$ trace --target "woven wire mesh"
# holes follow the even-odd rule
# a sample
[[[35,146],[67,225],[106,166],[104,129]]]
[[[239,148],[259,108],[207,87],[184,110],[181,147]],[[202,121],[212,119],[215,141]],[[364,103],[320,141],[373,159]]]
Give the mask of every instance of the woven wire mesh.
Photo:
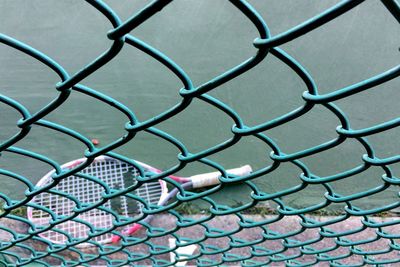
[[[5,95],[0,95],[0,101],[17,111],[22,116],[17,124],[20,131],[0,145],[0,150],[43,162],[55,170],[54,183],[44,187],[38,187],[27,178],[4,168],[0,170],[1,174],[26,184],[25,199],[15,200],[12,195],[0,194],[3,205],[1,217],[28,225],[27,233],[18,232],[10,226],[2,226],[1,230],[8,233],[9,239],[1,241],[0,252],[4,257],[0,262],[7,266],[21,266],[35,263],[45,266],[53,266],[55,261],[64,266],[93,266],[96,262],[111,266],[139,265],[174,266],[177,262],[170,262],[168,254],[176,250],[165,243],[159,244],[156,239],[169,236],[176,238],[178,247],[196,243],[200,247],[189,259],[198,266],[216,266],[235,264],[246,266],[264,266],[269,265],[306,266],[320,264],[361,266],[367,264],[400,264],[398,234],[388,228],[398,226],[400,222],[397,218],[387,221],[376,219],[375,215],[400,207],[399,201],[378,208],[366,209],[355,206],[352,201],[382,192],[400,183],[391,171],[391,167],[400,161],[399,155],[379,159],[366,137],[395,128],[400,122],[398,118],[367,128],[353,130],[347,116],[334,102],[379,86],[400,76],[399,66],[360,82],[325,94],[319,94],[314,79],[300,63],[279,47],[329,23],[364,2],[360,0],[342,1],[305,22],[275,36],[271,35],[265,19],[245,0],[233,0],[227,1],[254,25],[260,35],[253,42],[256,52],[251,58],[199,86],[194,85],[189,75],[176,63],[161,51],[134,37],[134,30],[168,6],[173,0],[153,1],[125,21],[121,21],[116,12],[101,1],[87,0],[90,5],[108,19],[113,28],[104,33],[112,42],[108,50],[75,73],[70,75],[59,63],[32,47],[7,35],[0,34],[1,43],[37,60],[56,73],[61,79],[54,89],[58,96],[46,106],[33,113],[19,102]],[[251,136],[265,143],[270,149],[271,164],[242,177],[221,176],[222,185],[198,192],[190,192],[181,188],[174,203],[166,208],[151,208],[143,210],[145,214],[162,213],[174,218],[175,226],[169,229],[147,225],[145,232],[137,236],[125,236],[121,243],[102,245],[96,242],[96,236],[119,231],[119,227],[130,225],[133,221],[116,218],[113,224],[98,228],[94,225],[88,233],[94,248],[85,251],[78,246],[82,241],[69,236],[60,244],[51,243],[40,234],[64,223],[64,216],[54,216],[49,227],[39,227],[14,211],[29,206],[34,197],[50,190],[55,190],[57,183],[84,169],[98,156],[106,155],[129,162],[134,161],[113,151],[127,144],[140,132],[146,132],[175,146],[180,151],[175,157],[179,163],[161,173],[141,177],[143,183],[165,178],[180,171],[192,162],[199,162],[220,171],[224,168],[208,158],[234,146],[243,138]],[[139,120],[137,114],[120,102],[80,83],[119,55],[126,47],[135,48],[147,54],[170,70],[182,83],[182,88],[176,91],[182,100],[171,108],[144,121]],[[288,66],[303,82],[307,89],[299,98],[304,99],[304,105],[286,114],[255,126],[249,126],[233,108],[208,93],[240,76],[272,56]],[[44,118],[59,109],[76,91],[103,102],[127,117],[124,137],[100,148],[96,147],[89,138],[65,126],[49,121]],[[191,108],[194,98],[214,107],[233,121],[231,132],[233,137],[219,144],[196,153],[190,152],[181,141],[170,134],[157,128],[162,123]],[[337,117],[341,124],[336,129],[337,137],[328,142],[287,155],[268,134],[268,130],[290,123],[318,107],[324,107]],[[43,127],[57,131],[73,139],[78,140],[87,148],[84,152],[87,162],[69,170],[61,169],[62,162],[56,162],[45,156],[18,147],[17,143],[27,137],[35,127]],[[314,175],[302,159],[336,147],[350,138],[364,147],[365,153],[358,156],[363,160],[361,166],[326,177]],[[278,171],[282,163],[290,163],[300,170],[301,183],[297,186],[273,193],[265,193],[252,181],[264,175]],[[371,168],[379,168],[383,174],[380,186],[348,196],[341,196],[329,183],[351,177],[366,171]],[[251,202],[235,207],[220,205],[208,196],[232,184],[245,185],[252,189]],[[299,192],[310,185],[322,185],[325,191],[324,202],[301,208],[290,207],[281,198]],[[174,209],[177,205],[200,198],[211,206],[201,218],[187,216]],[[276,203],[276,209],[269,215],[256,220],[246,216],[247,211],[266,201]],[[307,214],[316,212],[334,203],[343,203],[345,207],[340,215],[319,220]],[[233,230],[213,228],[207,223],[232,214],[238,220]],[[381,0],[382,4],[387,10],[388,16],[392,16],[400,22],[400,5],[394,0]],[[106,190],[102,195],[102,199],[90,209],[96,209],[111,199],[125,195],[127,191]],[[284,225],[286,219],[296,217],[297,229],[273,228],[276,223]],[[360,218],[358,227],[346,229],[346,222],[353,216]],[[260,235],[256,237],[240,235],[250,229],[259,231]],[[315,231],[315,237],[304,240],[299,237],[307,231]],[[83,206],[74,210],[74,217],[89,211]],[[180,236],[179,231],[185,229],[197,234],[188,237]],[[378,249],[364,249],[362,245],[373,244],[382,243]],[[228,238],[224,245],[220,246],[214,241],[223,238]],[[349,263],[344,260],[358,256],[358,261]],[[20,250],[29,251],[29,257],[18,254]],[[390,253],[396,253],[387,259],[378,257]],[[267,246],[274,242],[279,242],[279,248]],[[247,253],[237,252],[246,247]],[[355,240],[350,236],[363,236]],[[102,183],[98,178],[91,181]],[[65,253],[75,254],[67,257]]]

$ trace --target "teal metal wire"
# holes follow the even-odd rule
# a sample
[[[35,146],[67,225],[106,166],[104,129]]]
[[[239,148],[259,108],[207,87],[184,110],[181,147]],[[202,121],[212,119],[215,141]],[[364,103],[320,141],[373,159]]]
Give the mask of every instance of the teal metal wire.
[[[20,222],[30,226],[27,233],[19,233],[11,228],[1,226],[0,230],[8,233],[13,237],[0,243],[0,266],[22,266],[34,263],[43,266],[53,266],[47,259],[58,260],[62,266],[90,266],[98,259],[110,266],[139,265],[145,262],[154,266],[173,266],[177,263],[158,256],[174,252],[173,248],[157,245],[151,239],[172,234],[176,237],[178,246],[198,244],[201,251],[190,258],[199,266],[221,266],[239,263],[247,267],[281,264],[288,266],[309,266],[321,263],[327,263],[332,266],[346,266],[341,260],[354,256],[360,256],[360,261],[351,266],[394,264],[400,264],[400,257],[387,260],[377,260],[373,256],[400,251],[400,245],[397,241],[400,236],[387,233],[383,227],[400,225],[400,219],[383,222],[376,221],[371,216],[400,206],[400,202],[373,209],[362,209],[353,205],[351,201],[381,192],[393,185],[400,185],[399,179],[394,176],[389,165],[400,162],[400,155],[384,158],[378,158],[373,148],[365,137],[397,127],[400,123],[399,117],[368,128],[353,130],[345,113],[333,102],[375,87],[400,76],[400,65],[358,83],[324,94],[319,93],[313,78],[297,60],[278,47],[321,27],[364,2],[363,0],[345,0],[308,20],[280,34],[272,36],[266,23],[257,10],[244,0],[229,0],[256,28],[259,36],[253,41],[255,51],[253,56],[222,74],[196,87],[183,69],[163,53],[131,34],[133,30],[169,5],[173,0],[154,0],[123,23],[114,10],[99,0],[85,0],[108,20],[113,28],[104,34],[113,42],[105,52],[74,74],[69,74],[62,66],[45,54],[26,44],[4,34],[0,34],[1,43],[35,59],[56,73],[61,81],[54,86],[59,95],[48,104],[33,114],[21,103],[5,95],[0,95],[0,101],[17,111],[21,117],[17,124],[19,132],[0,144],[0,150],[43,162],[55,170],[54,182],[38,189],[27,177],[0,168],[0,174],[19,181],[26,185],[25,197],[21,200],[15,200],[10,196],[0,192],[0,197],[4,203],[0,217]],[[54,192],[54,186],[63,179],[84,169],[99,155],[106,155],[135,164],[132,160],[112,151],[135,138],[136,134],[143,131],[168,142],[179,150],[177,157],[179,164],[152,176],[138,177],[140,182],[153,181],[174,174],[192,162],[200,162],[219,170],[224,168],[207,158],[235,145],[242,137],[253,136],[270,146],[272,164],[244,177],[221,177],[222,186],[196,193],[179,190],[175,204],[162,208],[146,208],[144,214],[167,212],[176,218],[176,227],[172,229],[162,229],[147,225],[146,238],[124,237],[120,245],[101,245],[92,240],[95,250],[86,251],[75,246],[87,240],[75,240],[70,236],[64,244],[54,244],[38,235],[65,221],[73,219],[81,213],[97,207],[108,210],[102,206],[106,201],[128,193],[134,189],[115,191],[107,187],[102,200],[88,207],[72,196],[65,196],[78,204],[74,214],[67,218],[52,214],[53,221],[47,228],[39,227],[24,217],[13,213],[17,209],[34,205],[30,201],[41,192]],[[179,93],[181,99],[178,104],[153,117],[141,122],[133,111],[110,96],[101,93],[80,83],[120,54],[124,46],[131,46],[149,55],[170,70],[183,83]],[[248,126],[233,108],[207,93],[232,80],[263,62],[268,57],[274,57],[289,67],[303,82],[307,89],[301,97],[304,101],[303,106],[271,120],[252,127]],[[95,147],[89,138],[67,127],[42,119],[66,102],[74,91],[96,99],[113,108],[126,116],[125,135],[111,143],[100,148]],[[161,123],[189,108],[195,98],[215,107],[233,121],[231,138],[221,143],[193,154],[176,138],[156,128]],[[336,129],[337,137],[325,143],[289,154],[284,153],[265,131],[297,119],[317,106],[323,107],[338,118],[340,125]],[[81,142],[85,147],[86,163],[68,170],[63,170],[60,163],[42,155],[13,146],[19,141],[25,138],[34,127],[42,127],[56,131]],[[338,146],[349,138],[359,143],[365,150],[361,166],[329,176],[323,177],[313,175],[301,159]],[[284,161],[292,164],[302,172],[300,177],[302,184],[271,194],[263,193],[252,180],[277,170]],[[381,186],[349,196],[342,196],[335,192],[329,183],[364,172],[371,167],[380,167],[384,173]],[[251,202],[237,207],[226,207],[215,202],[209,195],[232,183],[242,183],[252,189]],[[282,197],[298,192],[315,183],[326,189],[325,200],[318,204],[297,209],[289,206],[281,201]],[[201,219],[189,219],[173,209],[177,204],[195,200],[202,199],[210,204],[209,214]],[[242,213],[264,201],[274,201],[277,205],[276,215],[257,222],[244,217]],[[324,208],[333,203],[346,203],[345,213],[322,222],[313,219],[306,215]],[[239,218],[237,228],[228,231],[209,227],[207,222],[218,216],[234,214]],[[301,228],[287,233],[279,233],[270,229],[269,225],[296,214],[300,219]],[[347,220],[351,216],[361,216],[362,224],[357,228],[342,232],[332,230],[330,226]],[[177,233],[181,228],[202,226],[206,230],[202,238],[192,239],[180,237]],[[117,217],[111,229],[96,229],[93,225],[89,234],[89,239],[107,232],[115,232],[117,228],[131,224],[132,220],[123,220]],[[249,240],[239,239],[233,235],[247,229],[262,229],[262,238]],[[389,12],[400,23],[400,4],[394,0],[380,0]],[[388,241],[386,249],[371,251],[362,250],[359,245],[371,243],[380,239]],[[309,229],[318,229],[319,237],[302,242],[296,241],[293,237]],[[352,242],[347,236],[360,233],[367,229],[375,229],[376,236]],[[209,245],[206,241],[227,236],[229,243],[225,248]],[[332,238],[336,241],[330,247],[318,248],[312,246],[325,238]],[[262,242],[280,240],[282,247],[276,250],[264,248]],[[251,253],[244,255],[236,254],[233,249],[248,247]],[[145,245],[150,249],[145,253],[135,251],[135,246]],[[44,251],[36,249],[30,240],[48,247]],[[21,250],[29,251],[31,256],[25,257],[17,252]],[[75,253],[76,257],[70,258],[63,256],[65,252]],[[340,248],[346,248],[343,253],[330,254]],[[118,253],[125,256],[119,259],[112,256]],[[103,184],[99,179],[91,178],[98,183]],[[33,206],[39,210],[45,207]]]

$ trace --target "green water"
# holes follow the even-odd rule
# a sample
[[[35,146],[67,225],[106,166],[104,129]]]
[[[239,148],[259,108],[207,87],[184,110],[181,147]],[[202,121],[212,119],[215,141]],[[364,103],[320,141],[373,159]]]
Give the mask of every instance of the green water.
[[[258,35],[253,25],[227,1],[203,0],[176,1],[131,33],[165,53],[186,71],[196,86],[205,82],[252,56],[255,52],[252,42]],[[322,94],[360,81],[394,67],[399,61],[400,31],[397,22],[378,0],[365,3],[327,25],[283,46],[283,49],[303,64],[314,78]],[[82,1],[18,0],[14,1],[0,1],[1,32],[26,43],[52,57],[71,74],[85,66],[109,47],[111,43],[105,36],[111,25],[98,11]],[[180,101],[179,90],[182,86],[177,78],[157,62],[134,48],[127,45],[115,59],[81,83],[113,97],[130,108],[140,120],[145,120],[162,112]],[[209,93],[236,110],[247,125],[254,126],[286,113],[304,104],[300,94],[307,88],[290,69],[270,55],[266,60],[251,71]],[[59,81],[57,76],[31,58],[2,45],[0,49],[0,92],[22,103],[33,113],[41,108],[58,95],[54,85]],[[73,92],[68,100],[58,109],[44,119],[65,125],[89,137],[98,139],[102,146],[124,135],[125,117],[111,108],[78,92]],[[189,109],[156,127],[178,138],[193,152],[199,152],[231,137],[232,121],[217,109],[199,100],[194,100]],[[328,141],[336,137],[335,129],[340,121],[324,107],[316,107],[311,112],[295,121],[265,132],[288,154]],[[400,80],[396,79],[376,89],[335,102],[347,114],[354,129],[368,127],[397,117],[399,113],[398,105]],[[254,1],[249,1],[263,16],[274,35],[306,20],[338,2],[313,0],[301,1]],[[78,142],[57,132],[35,126],[26,138],[15,145],[47,156],[59,162],[63,162],[82,157],[85,147]],[[139,133],[131,142],[115,151],[161,168],[167,168],[176,164],[178,150],[168,143],[146,133]],[[357,142],[348,140],[337,148],[301,160],[317,175],[326,176],[361,165],[361,155],[366,152]],[[228,168],[249,164],[255,169],[271,164],[269,154],[272,149],[254,137],[245,137],[238,144],[224,152],[208,157]],[[299,184],[299,169],[286,162],[276,171],[255,181],[264,192],[272,193]],[[49,170],[49,166],[4,152],[0,159],[0,166],[25,176],[35,183]],[[365,190],[381,184],[382,169],[373,168],[361,174],[332,184],[336,191],[345,195]],[[393,156],[399,153],[399,130],[395,129],[368,138],[380,157]],[[312,205],[322,201],[325,190],[322,186],[311,186],[299,193],[284,199],[287,203],[294,206]],[[4,141],[18,131],[16,124],[20,115],[2,103],[0,107],[0,140]],[[385,192],[355,203],[368,208],[397,201],[398,188],[391,187]],[[150,1],[106,1],[124,20]],[[248,202],[250,189],[234,187],[215,197],[221,203]],[[22,197],[25,187],[20,183],[6,177],[1,177],[2,192],[17,199]],[[188,175],[209,170],[194,162],[179,174]]]

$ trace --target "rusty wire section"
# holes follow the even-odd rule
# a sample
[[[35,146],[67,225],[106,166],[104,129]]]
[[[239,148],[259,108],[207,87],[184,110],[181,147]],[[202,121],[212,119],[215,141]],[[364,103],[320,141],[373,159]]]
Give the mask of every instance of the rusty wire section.
[[[133,30],[165,8],[173,0],[158,0],[152,2],[123,23],[113,10],[100,0],[85,0],[106,17],[113,27],[103,34],[113,41],[108,50],[74,74],[67,73],[62,66],[46,55],[26,44],[0,33],[0,42],[38,60],[58,75],[61,81],[54,86],[59,95],[37,113],[32,113],[20,103],[4,95],[0,95],[0,101],[20,113],[21,118],[18,122],[19,132],[0,145],[0,150],[41,161],[54,169],[53,182],[43,187],[36,187],[28,178],[1,168],[0,173],[26,184],[25,199],[16,201],[12,196],[0,193],[3,205],[0,217],[26,224],[28,231],[21,233],[10,227],[1,226],[1,231],[9,233],[9,240],[1,240],[0,251],[0,265],[11,266],[21,266],[33,263],[52,267],[55,263],[64,266],[89,266],[98,265],[119,266],[132,265],[174,266],[177,262],[170,262],[169,254],[172,250],[166,241],[159,243],[160,238],[172,236],[177,240],[176,247],[197,243],[199,247],[190,260],[199,266],[216,266],[238,264],[245,266],[265,266],[273,263],[291,266],[308,266],[323,262],[333,266],[379,264],[400,262],[398,238],[400,234],[390,230],[399,225],[400,221],[395,218],[388,221],[374,219],[373,215],[399,207],[400,202],[369,210],[356,207],[352,201],[382,192],[391,186],[399,185],[400,181],[391,170],[391,165],[400,162],[400,155],[387,158],[378,158],[366,137],[397,127],[400,123],[398,118],[368,128],[353,130],[345,113],[332,102],[380,85],[400,76],[400,65],[361,82],[326,94],[319,94],[313,78],[299,62],[278,47],[318,28],[340,16],[363,2],[359,0],[343,1],[303,23],[275,36],[271,36],[266,22],[253,7],[244,0],[229,0],[258,30],[259,36],[254,36],[254,56],[196,88],[185,71],[163,53],[135,37]],[[222,172],[221,185],[199,192],[190,192],[181,188],[172,204],[165,207],[150,206],[144,209],[144,214],[167,213],[174,221],[174,227],[166,229],[146,224],[145,231],[136,236],[124,236],[119,244],[100,245],[95,238],[106,233],[121,234],[120,229],[139,220],[116,216],[111,228],[99,228],[88,223],[88,239],[76,239],[66,233],[64,243],[55,244],[45,239],[41,233],[57,230],[57,226],[93,209],[107,210],[103,203],[128,193],[105,187],[103,198],[99,202],[85,205],[72,196],[64,196],[77,204],[72,214],[61,216],[31,202],[34,197],[44,192],[56,194],[55,185],[89,166],[97,156],[105,155],[134,164],[134,159],[128,159],[112,151],[135,138],[136,134],[144,131],[168,142],[180,151],[177,157],[179,164],[161,173],[141,174],[142,183],[163,179],[183,169],[190,162],[202,162]],[[135,48],[147,54],[169,69],[183,84],[175,91],[182,99],[175,106],[145,121],[140,121],[134,112],[118,101],[80,83],[84,79],[119,55],[120,51],[126,47]],[[252,127],[247,126],[238,113],[226,104],[207,93],[245,73],[269,57],[274,57],[289,67],[303,81],[307,91],[297,97],[304,99],[304,105],[282,116]],[[125,136],[102,148],[96,148],[88,138],[64,126],[42,119],[66,102],[74,91],[86,94],[119,111],[126,116]],[[157,125],[186,110],[190,110],[192,99],[198,99],[216,108],[232,120],[232,138],[198,153],[192,153],[178,140],[169,134],[157,129]],[[265,131],[298,119],[318,106],[324,108],[336,116],[341,124],[336,129],[337,137],[331,141],[290,154],[284,153]],[[56,162],[42,155],[16,147],[16,143],[26,137],[34,127],[44,127],[55,130],[79,141],[87,147],[85,152],[86,162],[67,170],[61,168],[62,162]],[[264,142],[273,151],[270,156],[273,163],[246,176],[234,177],[224,174],[220,165],[206,158],[235,145],[240,139],[250,135]],[[363,163],[355,168],[326,177],[321,177],[311,173],[301,159],[338,146],[348,139],[354,140],[364,147],[365,153],[359,156]],[[262,192],[251,180],[277,170],[284,161],[298,169],[302,184],[273,194]],[[382,171],[381,186],[349,196],[343,196],[335,192],[328,183],[356,175],[371,168],[378,168]],[[207,196],[232,183],[243,183],[252,189],[251,202],[235,208],[220,205]],[[318,184],[326,188],[325,199],[322,203],[300,209],[293,208],[281,201],[282,197],[298,192],[312,184]],[[198,198],[210,203],[210,210],[199,219],[181,214],[173,209],[178,205]],[[53,215],[47,227],[39,227],[24,217],[12,212],[22,207],[31,207]],[[276,202],[277,208],[274,214],[255,221],[244,215],[245,211],[264,201]],[[323,209],[333,203],[346,203],[344,214],[321,221],[317,220],[307,214]],[[212,228],[208,223],[226,215],[233,215],[238,219],[235,229]],[[396,0],[381,0],[383,5],[400,23],[400,8]],[[285,231],[274,226],[295,217],[298,228]],[[359,216],[359,226],[353,230],[341,227],[352,216]],[[178,232],[182,229],[192,229],[193,237],[181,237]],[[307,231],[315,231],[314,239],[301,240],[301,235]],[[377,249],[364,249],[363,245],[378,243],[382,245]],[[261,234],[257,237],[244,235],[249,228]],[[92,244],[91,248],[85,250],[78,245],[84,241]],[[389,258],[379,257],[391,253],[395,256]],[[18,252],[23,250],[29,252],[27,256]],[[95,176],[90,181],[101,183]],[[135,185],[131,185],[130,191],[135,191]],[[225,237],[225,242],[215,242]],[[279,246],[269,246],[277,242]],[[247,253],[240,252],[244,247]]]

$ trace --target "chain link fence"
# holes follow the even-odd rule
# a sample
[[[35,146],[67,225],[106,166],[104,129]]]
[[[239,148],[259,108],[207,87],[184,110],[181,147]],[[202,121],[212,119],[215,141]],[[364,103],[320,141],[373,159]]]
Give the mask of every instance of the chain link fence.
[[[399,200],[378,207],[366,208],[353,203],[392,188],[398,193],[399,178],[394,175],[392,167],[400,162],[400,155],[378,157],[368,138],[399,126],[400,122],[397,118],[365,128],[353,129],[346,113],[333,102],[380,87],[400,75],[400,65],[354,84],[326,93],[319,93],[315,80],[302,64],[284,50],[282,46],[327,24],[368,1],[358,0],[342,1],[308,20],[276,35],[272,35],[266,20],[246,0],[232,0],[226,1],[253,25],[259,35],[250,40],[255,47],[254,56],[196,87],[186,71],[165,54],[135,36],[134,30],[169,7],[173,0],[155,0],[123,22],[115,11],[102,1],[86,0],[92,7],[111,23],[110,31],[101,33],[111,41],[109,49],[75,73],[68,73],[59,63],[30,45],[4,34],[0,34],[0,43],[32,58],[59,76],[60,81],[54,86],[55,98],[35,112],[11,97],[1,94],[0,103],[20,114],[16,125],[18,132],[2,142],[0,148],[2,152],[41,162],[50,172],[46,183],[36,184],[30,178],[2,167],[0,174],[25,185],[24,197],[18,200],[11,194],[0,192],[1,214],[0,265],[7,266],[55,266],[105,266],[175,266],[180,261],[187,261],[198,266],[242,265],[247,267],[272,265],[301,266],[353,266],[391,264],[400,264],[398,226],[400,222],[391,212],[400,206]],[[175,92],[180,101],[173,106],[145,120],[121,102],[83,84],[83,80],[89,77],[123,53],[128,47],[145,53],[169,70],[182,84]],[[251,127],[232,106],[211,94],[217,88],[231,82],[271,57],[287,66],[302,82],[307,91],[297,96],[304,104],[285,114]],[[47,119],[70,100],[74,94],[82,94],[125,116],[124,135],[104,146],[98,146],[97,141],[67,126]],[[231,121],[231,138],[198,152],[190,151],[180,139],[158,127],[182,113],[191,111],[194,101],[199,101],[215,109]],[[323,108],[335,116],[340,123],[335,130],[336,137],[329,141],[291,153],[286,153],[270,135],[268,131],[290,123],[319,108]],[[83,158],[71,164],[55,161],[45,155],[22,148],[18,144],[29,136],[37,127],[56,131],[69,139],[80,142],[85,148]],[[139,133],[146,133],[178,149],[174,157],[178,164],[160,171],[144,166],[139,162],[116,151],[130,143]],[[246,172],[233,174],[218,163],[210,158],[231,148],[247,137],[254,138],[265,145],[270,156],[265,166]],[[356,156],[363,161],[359,166],[327,176],[320,176],[312,172],[303,159],[337,147],[350,139],[362,146],[363,152]],[[208,187],[196,190],[179,182],[175,175],[193,163],[200,164],[217,173],[218,181]],[[254,181],[280,170],[283,164],[289,164],[297,170],[299,184],[272,192],[265,192]],[[378,186],[349,195],[337,193],[331,183],[353,177],[373,169],[381,173]],[[118,187],[112,180],[103,180],[100,171],[119,167],[104,167],[99,159],[122,162],[129,178],[137,182]],[[323,187],[323,202],[311,205],[289,205],[283,198],[303,191],[315,184]],[[222,205],[211,197],[232,185],[239,191],[243,187],[252,189],[248,196],[251,201],[244,203],[237,201],[235,205]],[[150,200],[137,188],[149,186],[146,190],[155,190],[159,180],[173,194],[166,204]],[[387,16],[391,16],[400,23],[400,4],[394,0],[383,0],[379,3],[387,10]],[[113,203],[141,202],[139,216],[132,216],[135,212],[126,207],[124,212],[117,212]],[[195,244],[198,248],[190,255],[182,256],[180,250]],[[84,238],[69,230],[70,224],[79,225]],[[131,229],[134,222],[142,225],[138,232],[127,234],[126,229]],[[343,209],[325,213],[326,208],[341,203]],[[206,202],[206,208],[197,209],[190,205],[196,201]],[[98,193],[96,201],[84,199],[96,189]],[[35,216],[48,216],[42,224]],[[119,242],[110,242],[110,237],[119,237]],[[87,169],[94,164],[100,164],[93,171]],[[102,217],[110,218],[107,223],[101,224]],[[52,240],[55,233],[62,238]],[[25,93],[30,94],[28,82]],[[62,208],[57,203],[63,198]],[[171,262],[170,253],[176,255]],[[99,237],[106,236],[107,243]],[[170,247],[169,239],[175,240]]]

